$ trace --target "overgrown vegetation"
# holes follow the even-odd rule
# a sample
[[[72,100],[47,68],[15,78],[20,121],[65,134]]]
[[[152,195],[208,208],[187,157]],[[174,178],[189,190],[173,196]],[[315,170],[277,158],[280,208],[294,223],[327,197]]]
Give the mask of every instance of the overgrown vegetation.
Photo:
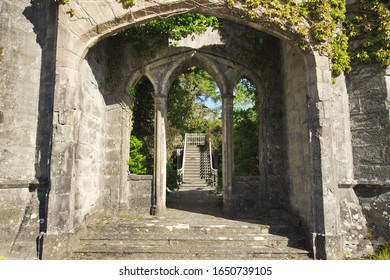
[[[120,34],[133,43],[135,49],[143,56],[149,56],[168,44],[175,44],[177,41],[190,35],[199,35],[206,31],[208,27],[218,28],[221,23],[218,18],[211,16],[206,16],[202,14],[189,13],[176,16],[174,16],[163,19],[149,21],[147,24],[140,25],[135,28],[131,28]]]
[[[308,49],[308,42],[314,43],[314,49],[329,56],[332,62],[332,69],[335,76],[351,70],[351,59],[366,62],[375,62],[383,66],[390,66],[390,4],[388,0],[360,0],[347,17],[346,0],[308,0],[304,2],[300,2],[293,0],[226,0],[232,8],[236,3],[241,3],[245,9],[249,18],[255,19],[262,15],[266,20],[265,25],[275,25],[283,30],[287,30],[295,35],[294,42],[304,51]],[[305,23],[309,23],[310,29],[306,28]],[[355,44],[349,44],[350,39]]]
[[[366,258],[372,260],[390,260],[390,242],[386,242],[377,246],[374,253],[367,256]]]
[[[365,62],[376,62],[385,67],[390,65],[390,2],[387,0],[360,0],[356,10],[350,11],[349,19],[346,25],[346,31],[349,38],[353,40],[354,44],[351,44],[350,53],[352,58],[358,60]]]
[[[236,5],[241,5],[244,9],[248,18],[252,20],[262,17],[262,24],[266,26],[274,26],[293,35],[293,42],[304,51],[308,50],[310,45],[323,54],[328,55],[332,62],[332,68],[334,77],[351,70],[351,61],[356,60],[371,63],[377,63],[384,67],[390,66],[390,2],[386,0],[360,0],[347,14],[346,5],[346,0],[308,0],[303,2],[295,0],[224,0],[232,8]],[[141,48],[143,44],[142,38],[147,35],[153,35],[149,32],[158,32],[158,34],[165,34],[174,39],[192,34],[197,34],[207,26],[214,26],[217,22],[211,17],[204,17],[200,15],[195,18],[187,15],[179,17],[172,17],[164,21],[154,21],[150,26],[153,30],[143,29],[138,29],[138,35]],[[122,3],[124,7],[128,8],[134,5],[137,0],[116,0]],[[66,4],[69,0],[52,0],[60,4]],[[155,46],[159,45],[160,38],[156,38]],[[147,50],[154,50],[150,46]]]
[[[234,111],[233,118],[234,116],[234,157],[235,175],[240,176],[244,176],[259,175],[259,143],[258,145],[259,137],[259,131],[258,126],[259,120],[258,115],[258,109],[256,89],[252,83],[247,79],[243,77],[236,86],[235,90]]]
[[[146,155],[141,152],[144,145],[144,143],[134,135],[131,135],[130,142],[130,155],[128,163],[130,172],[134,174],[143,175],[141,174],[146,174],[148,173],[148,169],[146,164],[147,160],[147,159]]]

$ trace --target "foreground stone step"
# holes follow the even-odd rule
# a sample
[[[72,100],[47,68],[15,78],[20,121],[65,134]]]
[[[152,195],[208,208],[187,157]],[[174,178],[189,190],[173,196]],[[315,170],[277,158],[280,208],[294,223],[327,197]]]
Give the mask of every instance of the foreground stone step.
[[[142,260],[155,259],[167,260],[180,259],[202,259],[206,260],[239,259],[310,259],[310,253],[305,248],[305,240],[299,229],[299,221],[290,216],[270,217],[257,217],[253,219],[240,220],[225,217],[221,207],[216,202],[218,198],[210,194],[213,188],[182,188],[178,191],[172,192],[167,196],[167,209],[163,216],[128,216],[108,217],[88,226],[86,235],[80,239],[80,246],[73,252],[72,259],[138,259]]]
[[[293,227],[285,224],[263,225],[265,224],[253,224],[246,222],[238,222],[234,223],[234,221],[228,224],[192,224],[192,225],[185,223],[169,223],[165,224],[149,222],[144,223],[136,221],[135,222],[127,221],[123,221],[121,222],[105,224],[100,226],[98,225],[89,226],[87,230],[97,232],[104,235],[113,234],[117,235],[120,234],[126,234],[126,235],[142,233],[153,234],[188,234],[192,233],[205,234],[238,234],[236,233],[257,235],[258,234],[268,234],[270,233],[283,235],[284,234],[293,234],[298,231]]]
[[[193,223],[177,223],[170,221],[156,219],[124,221],[118,220],[90,226],[88,230],[89,234],[80,240],[80,246],[74,253],[71,259],[305,259],[309,258],[309,252],[305,250],[303,236],[298,233],[297,229],[290,225],[274,222],[269,225],[259,224],[254,221],[240,221],[228,220],[204,215],[204,220]]]
[[[85,237],[81,239],[81,244],[84,246],[100,245],[127,246],[180,246],[184,245],[188,247],[205,247],[214,246],[233,247],[240,246],[257,247],[262,246],[274,248],[292,245],[295,246],[301,246],[304,240],[298,235],[281,236],[268,234],[251,234],[239,235],[203,234],[190,234],[184,235],[176,232],[169,235],[138,233],[140,234],[97,234]]]
[[[81,259],[86,260],[91,259],[95,260],[104,259],[113,259],[118,260],[123,259],[132,260],[178,260],[182,259],[193,260],[197,259],[210,260],[224,260],[222,259],[239,260],[268,259],[310,259],[308,251],[295,248],[255,248],[235,249],[215,248],[211,247],[205,248],[180,248],[160,247],[156,246],[152,247],[122,247],[120,248],[108,246],[103,246],[80,248],[71,258],[76,260]]]

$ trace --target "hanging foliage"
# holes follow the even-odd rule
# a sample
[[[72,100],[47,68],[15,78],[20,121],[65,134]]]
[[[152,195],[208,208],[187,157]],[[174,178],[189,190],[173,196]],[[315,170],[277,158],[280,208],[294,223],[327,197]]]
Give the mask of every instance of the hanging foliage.
[[[292,39],[296,45],[304,51],[308,51],[311,48],[330,58],[332,62],[332,69],[335,77],[342,73],[351,71],[351,60],[357,60],[362,62],[377,63],[384,67],[390,66],[390,2],[386,0],[359,0],[351,12],[346,10],[346,0],[308,0],[304,1],[296,0],[225,0],[228,6],[232,8],[238,6],[244,10],[248,18],[252,20],[261,19],[264,26],[276,27],[280,30],[293,34]],[[174,40],[178,40],[191,34],[198,34],[202,32],[209,26],[218,26],[218,20],[214,17],[209,17],[198,14],[186,14],[152,22],[128,32],[134,32],[133,36],[139,40],[140,48],[145,47],[143,37],[156,35],[152,32],[158,32],[159,36],[154,38],[164,38],[163,34]],[[116,0],[122,3],[125,8],[129,8],[135,4],[136,0]],[[60,4],[66,4],[70,0],[52,0]],[[155,46],[161,45],[160,41],[156,41]],[[351,38],[354,43],[350,44]]]

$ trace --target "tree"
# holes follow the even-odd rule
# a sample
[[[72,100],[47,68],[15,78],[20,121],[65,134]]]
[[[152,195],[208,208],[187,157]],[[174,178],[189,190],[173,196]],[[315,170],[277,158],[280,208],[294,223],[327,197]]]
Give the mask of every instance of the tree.
[[[153,108],[154,101],[153,97],[154,91],[153,86],[147,78],[142,77],[135,87],[129,90],[132,96],[132,110],[131,131],[129,167],[131,172],[137,174],[153,174],[154,156],[154,106]]]
[[[148,168],[147,170],[146,163],[146,156],[141,153],[141,151],[143,147],[143,143],[136,136],[132,135],[130,138],[130,156],[128,161],[129,169],[131,173],[140,175],[143,174],[147,174]]]
[[[235,175],[240,176],[258,175],[259,169],[259,152],[258,148],[259,134],[258,124],[259,120],[258,115],[258,110],[256,88],[247,78],[240,79],[235,88],[234,111],[234,157]]]

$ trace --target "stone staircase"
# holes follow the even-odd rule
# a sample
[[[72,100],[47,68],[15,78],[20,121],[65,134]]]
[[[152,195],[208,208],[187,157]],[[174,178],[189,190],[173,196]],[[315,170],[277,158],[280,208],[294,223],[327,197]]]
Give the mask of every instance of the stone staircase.
[[[205,177],[203,173],[210,168],[209,160],[201,160],[204,147],[199,145],[192,145],[188,144],[186,148],[185,162],[184,165],[184,176],[183,180],[182,187],[203,187],[207,186],[207,181],[206,183]],[[208,164],[208,166],[204,165]]]
[[[74,252],[71,259],[159,259],[164,260],[183,259],[309,259],[309,252],[305,249],[303,236],[299,233],[299,229],[291,223],[292,219],[272,218],[264,218],[256,220],[235,220],[225,218],[215,203],[215,197],[208,194],[209,189],[199,189],[189,188],[168,194],[168,207],[166,215],[159,217],[152,216],[136,217],[131,216],[113,217],[89,225],[87,234],[80,239],[80,245]]]

